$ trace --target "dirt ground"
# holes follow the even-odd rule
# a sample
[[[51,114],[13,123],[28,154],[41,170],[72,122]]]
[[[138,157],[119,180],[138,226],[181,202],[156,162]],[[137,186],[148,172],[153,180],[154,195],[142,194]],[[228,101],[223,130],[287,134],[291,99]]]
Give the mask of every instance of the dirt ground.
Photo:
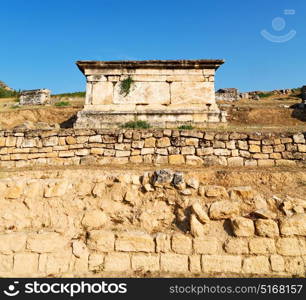
[[[301,99],[294,96],[281,96],[272,96],[258,100],[252,100],[244,99],[234,102],[226,102],[222,101],[218,102],[221,109],[228,111],[228,123],[219,125],[212,127],[214,130],[218,129],[222,130],[251,131],[302,131],[306,130],[306,111],[302,109],[289,108],[296,104],[301,103]],[[16,100],[11,98],[4,98],[0,100],[0,128],[5,129],[11,129],[28,121],[35,123],[40,122],[44,122],[52,125],[57,124],[64,128],[72,127],[75,117],[78,111],[82,110],[84,102],[84,98],[64,98],[60,101],[68,101],[71,105],[64,107],[57,107],[53,105],[18,107]]]

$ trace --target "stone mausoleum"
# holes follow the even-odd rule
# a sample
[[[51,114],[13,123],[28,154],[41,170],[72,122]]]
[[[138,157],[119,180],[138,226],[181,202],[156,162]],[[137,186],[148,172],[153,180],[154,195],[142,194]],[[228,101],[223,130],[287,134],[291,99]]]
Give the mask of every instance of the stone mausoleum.
[[[226,113],[221,111],[216,104],[214,84],[215,80],[215,72],[224,61],[220,60],[202,60],[158,60],[136,61],[78,61],[77,65],[87,79],[85,105],[83,110],[79,112],[75,124],[75,128],[108,128],[115,127],[126,122],[140,120],[146,121],[153,126],[168,128],[175,128],[184,124],[192,124],[200,127],[208,123],[226,122]]]

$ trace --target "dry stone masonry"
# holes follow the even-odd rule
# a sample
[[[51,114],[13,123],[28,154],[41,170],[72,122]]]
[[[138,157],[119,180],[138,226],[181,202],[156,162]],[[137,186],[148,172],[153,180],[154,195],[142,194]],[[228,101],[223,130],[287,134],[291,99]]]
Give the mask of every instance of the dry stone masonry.
[[[251,186],[234,186],[228,187],[208,184],[207,171],[194,175],[166,169],[142,173],[127,171],[121,174],[113,170],[107,172],[102,170],[26,171],[11,174],[7,178],[2,174],[0,181],[0,276],[10,277],[25,276],[94,276],[130,276],[144,274],[148,276],[163,276],[171,274],[175,276],[240,276],[244,277],[255,276],[305,276],[306,256],[306,199],[294,198],[266,197]]]
[[[234,167],[249,166],[269,167],[276,166],[296,166],[305,164],[306,152],[305,133],[253,133],[219,132],[196,130],[176,130],[166,129],[130,130],[126,129],[116,130],[70,129],[63,129],[59,130],[34,130],[0,131],[0,167],[18,167],[40,165],[82,165],[125,164],[129,163],[138,164],[160,164],[201,166],[218,165]]]
[[[87,84],[86,89],[86,97],[84,109],[78,113],[75,128],[110,128],[126,122],[138,120],[147,121],[154,126],[166,128],[178,126],[189,122],[202,125],[208,122],[217,123],[226,121],[226,113],[220,111],[215,102],[214,80],[215,72],[224,61],[220,60],[151,60],[149,61],[78,61],[77,65],[86,77]]]

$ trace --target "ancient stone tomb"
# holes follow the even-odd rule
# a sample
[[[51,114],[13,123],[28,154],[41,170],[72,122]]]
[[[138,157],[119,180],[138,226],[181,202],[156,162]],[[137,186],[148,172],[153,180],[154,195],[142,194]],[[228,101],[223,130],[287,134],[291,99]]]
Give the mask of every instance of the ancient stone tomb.
[[[83,111],[79,112],[75,128],[107,128],[130,121],[141,120],[146,121],[153,125],[165,127],[176,127],[182,124],[191,123],[202,125],[208,122],[225,122],[225,112],[221,112],[215,102],[214,82],[215,72],[224,60],[154,60],[147,61],[78,61],[77,65],[85,76],[87,81],[85,105]]]
[[[51,91],[47,89],[37,89],[35,90],[26,90],[21,92],[20,99],[20,105],[42,105],[50,102],[51,96],[50,98]]]

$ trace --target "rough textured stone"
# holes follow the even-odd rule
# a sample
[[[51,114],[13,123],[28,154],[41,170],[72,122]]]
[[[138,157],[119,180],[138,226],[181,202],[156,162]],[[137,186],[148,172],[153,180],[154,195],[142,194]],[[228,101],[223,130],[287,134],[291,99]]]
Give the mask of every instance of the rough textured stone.
[[[217,253],[219,245],[218,244],[218,240],[215,238],[207,238],[201,237],[203,238],[196,238],[193,240],[193,244],[194,252],[197,254],[213,254]]]
[[[177,254],[168,253],[166,254],[162,253],[160,257],[161,271],[168,272],[180,273],[184,273],[188,271],[188,257],[187,255]]]
[[[200,221],[203,223],[206,223],[210,221],[210,220],[206,212],[203,208],[202,206],[199,202],[195,202],[192,206],[192,210],[195,214],[199,220]]]
[[[255,257],[248,257],[244,259],[243,264],[243,272],[249,274],[269,274],[270,272],[270,264],[268,258],[264,256],[257,256]]]
[[[88,242],[87,244],[90,249],[103,252],[107,252],[112,251],[114,250],[115,238],[114,233],[110,231],[104,230],[93,230],[89,232],[89,237]]]
[[[27,246],[26,244],[27,249],[28,249],[34,252],[43,253],[54,252],[60,250],[65,247],[68,243],[68,240],[63,236],[57,233],[53,232],[43,232],[45,233],[30,234],[27,240]]]
[[[275,237],[279,235],[279,229],[277,224],[275,221],[268,219],[259,219],[255,221],[256,231],[257,234],[261,236],[271,237]]]
[[[283,257],[279,255],[271,255],[270,258],[270,260],[272,271],[277,272],[283,272],[285,268],[285,265]]]
[[[172,164],[184,164],[185,162],[184,156],[182,155],[170,155],[169,158],[169,163]]]
[[[96,229],[102,227],[108,222],[108,218],[106,214],[100,210],[94,210],[86,212],[82,220],[82,225],[87,228],[92,229]]]
[[[275,253],[276,249],[275,248],[275,244],[273,239],[265,238],[253,238],[255,239],[251,239],[249,243],[250,252],[256,254],[268,254]]]
[[[37,273],[38,269],[38,259],[39,255],[34,253],[19,253],[14,255],[14,263],[13,270],[14,274],[19,275],[27,275],[31,276],[33,274]]]
[[[132,269],[135,270],[145,271],[149,271],[153,272],[155,271],[159,271],[159,256],[155,254],[133,254],[131,260]]]
[[[139,232],[124,232],[126,233],[121,233],[118,237],[115,244],[115,249],[118,251],[129,251],[134,252],[132,251],[150,252],[154,252],[155,250],[155,244],[153,238],[149,235],[145,233]]]
[[[191,254],[192,250],[192,240],[188,237],[182,234],[174,234],[172,237],[172,248],[174,252],[181,254]]]
[[[297,239],[295,238],[279,238],[277,242],[276,241],[276,246],[277,252],[281,255],[291,256],[300,255],[300,247]]]
[[[230,201],[225,200],[223,201],[218,201],[211,204],[209,211],[209,215],[211,219],[225,219],[233,217],[239,214],[239,207],[238,203]]]
[[[202,255],[202,268],[203,272],[207,273],[211,272],[218,273],[227,272],[236,273],[240,273],[241,269],[241,258],[238,256],[233,256],[229,255],[225,256],[213,255]]]
[[[13,252],[20,252],[25,248],[27,236],[25,233],[8,233],[6,234],[1,234],[0,237],[0,253],[7,254],[9,254]]]
[[[105,271],[116,272],[120,272],[129,271],[131,267],[131,264],[129,254],[125,253],[110,253],[105,256],[104,269]]]
[[[232,226],[235,236],[247,237],[248,236],[253,236],[255,231],[253,220],[242,217],[237,217],[233,219],[232,220]]]
[[[201,256],[199,255],[191,255],[193,256],[189,256],[189,271],[193,273],[201,273]]]
[[[306,214],[304,213],[302,214],[298,214],[291,217],[284,218],[284,219],[280,221],[280,231],[282,235],[297,235],[306,236]]]
[[[162,253],[170,252],[171,250],[171,239],[170,235],[169,235],[162,233],[158,233],[156,236],[156,252],[164,252]]]
[[[225,251],[231,254],[248,254],[249,252],[248,242],[246,239],[238,238],[230,238],[225,242],[224,247]]]

